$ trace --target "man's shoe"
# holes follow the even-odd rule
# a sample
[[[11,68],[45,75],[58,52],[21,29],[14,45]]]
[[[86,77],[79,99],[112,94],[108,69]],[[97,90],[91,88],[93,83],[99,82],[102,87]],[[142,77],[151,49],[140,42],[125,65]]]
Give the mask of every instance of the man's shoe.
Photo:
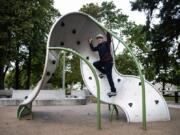
[[[99,74],[99,77],[102,78],[106,75],[104,74]]]
[[[115,96],[118,94],[116,92],[110,92],[106,94],[110,97],[113,96]]]

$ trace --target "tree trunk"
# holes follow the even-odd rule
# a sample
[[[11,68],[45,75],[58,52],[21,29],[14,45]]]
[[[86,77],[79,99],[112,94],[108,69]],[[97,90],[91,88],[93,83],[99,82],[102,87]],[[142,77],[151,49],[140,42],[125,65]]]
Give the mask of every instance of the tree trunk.
[[[164,97],[165,91],[164,93],[165,87],[165,82],[163,80],[163,86],[162,90],[163,92],[162,93]]]
[[[19,69],[19,60],[17,59],[15,63],[15,89],[19,89],[19,72],[20,74]]]
[[[5,69],[2,67],[0,67],[0,90],[3,90],[4,88],[4,81],[5,75],[3,70]]]
[[[29,55],[27,65],[27,76],[26,89],[29,89],[30,88],[30,84],[31,72],[31,62],[32,56],[31,58],[32,52],[31,47],[29,47]]]

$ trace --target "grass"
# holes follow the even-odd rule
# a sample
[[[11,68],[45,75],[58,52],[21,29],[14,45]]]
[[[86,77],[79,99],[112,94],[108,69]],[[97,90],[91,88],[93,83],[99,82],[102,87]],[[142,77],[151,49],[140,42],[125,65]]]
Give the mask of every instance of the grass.
[[[174,101],[175,99],[175,97],[164,97],[166,101]]]

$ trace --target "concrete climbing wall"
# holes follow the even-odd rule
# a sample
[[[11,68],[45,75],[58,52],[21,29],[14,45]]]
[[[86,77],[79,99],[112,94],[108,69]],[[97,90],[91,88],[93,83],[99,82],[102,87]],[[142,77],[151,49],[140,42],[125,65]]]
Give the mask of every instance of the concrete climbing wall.
[[[92,63],[99,60],[99,56],[98,56],[97,52],[92,52],[89,47],[88,40],[91,36],[95,40],[95,36],[100,33],[105,34],[106,32],[100,27],[87,15],[80,13],[71,13],[61,17],[53,26],[50,32],[48,40],[47,48],[47,55],[46,60],[45,67],[42,79],[32,93],[24,103],[28,103],[36,96],[38,92],[54,73],[57,64],[58,58],[58,51],[49,51],[48,47],[61,47],[70,48],[78,52],[84,56],[90,63]],[[139,77],[127,75],[123,75],[118,72],[117,71],[114,63],[112,74],[116,89],[117,89],[117,96],[109,98],[107,94],[110,90],[109,84],[106,77],[100,78],[99,76],[101,92],[101,100],[104,102],[117,105],[122,108],[126,115],[127,121],[132,122],[142,122],[142,98],[141,83]],[[170,119],[169,112],[167,105],[164,99],[148,81],[145,81],[146,94],[147,112],[147,121],[162,121]],[[96,86],[95,79],[91,71],[87,65],[83,61],[82,60],[80,64],[81,68],[81,73],[84,81],[87,87],[94,96],[96,96]],[[111,48],[113,54],[113,45]],[[98,71],[95,72],[99,75]],[[94,44],[98,44],[95,41]]]

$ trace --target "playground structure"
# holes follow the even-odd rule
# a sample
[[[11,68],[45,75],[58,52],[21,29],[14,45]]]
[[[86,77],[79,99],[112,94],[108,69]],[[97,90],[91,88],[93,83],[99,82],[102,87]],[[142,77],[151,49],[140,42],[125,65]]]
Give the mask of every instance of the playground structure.
[[[30,95],[18,106],[17,116],[19,119],[32,113],[32,103],[38,94],[40,90],[48,81],[53,75],[59,60],[59,54],[61,50],[70,52],[78,56],[81,60],[80,65],[81,69],[81,73],[85,84],[88,89],[97,99],[97,127],[101,129],[101,119],[100,104],[100,100],[106,103],[119,106],[124,112],[126,116],[128,122],[143,122],[144,129],[146,129],[146,121],[163,121],[170,120],[169,110],[166,103],[164,99],[158,91],[147,81],[144,78],[141,66],[131,50],[123,41],[112,32],[107,29],[90,16],[84,13],[74,12],[75,13],[70,13],[61,17],[55,22],[50,31],[47,44],[46,55],[46,60],[43,74],[41,79]],[[98,60],[99,58],[98,54],[91,51],[87,41],[91,37],[95,38],[96,35],[100,33],[104,35],[107,31],[123,45],[127,48],[137,66],[139,73],[140,77],[129,75],[123,75],[119,73],[116,69],[115,64],[113,66],[112,74],[116,89],[117,89],[117,96],[111,97],[107,96],[107,94],[110,90],[110,88],[106,77],[100,78],[99,73],[92,65],[93,62]],[[114,55],[113,46],[111,46],[111,50],[113,57]]]

